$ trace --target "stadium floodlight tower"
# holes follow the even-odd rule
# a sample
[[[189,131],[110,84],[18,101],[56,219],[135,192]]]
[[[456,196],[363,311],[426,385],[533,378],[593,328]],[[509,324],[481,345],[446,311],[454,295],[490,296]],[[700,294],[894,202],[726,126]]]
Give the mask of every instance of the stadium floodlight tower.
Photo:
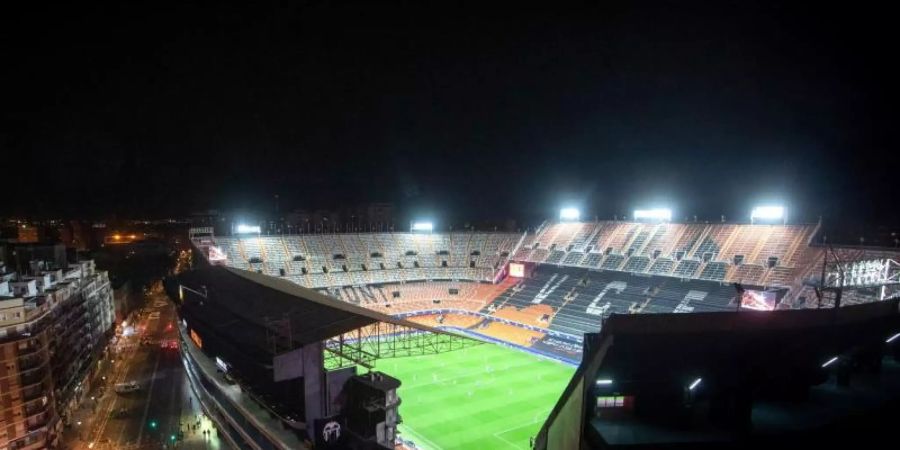
[[[672,217],[672,210],[668,208],[656,208],[654,209],[639,209],[634,211],[634,220],[638,221],[640,220],[652,222],[670,222]]]
[[[261,235],[261,227],[258,225],[238,224],[236,227],[236,234],[254,234]]]
[[[781,206],[773,206],[759,206],[752,209],[751,216],[751,224],[759,222],[770,223],[775,223],[780,222],[785,225],[787,218],[787,213],[785,207]]]
[[[567,222],[577,222],[580,218],[580,211],[578,208],[570,207],[565,207],[560,210],[560,221]]]
[[[431,233],[434,228],[433,222],[429,221],[416,221],[411,223],[411,231],[419,233]]]

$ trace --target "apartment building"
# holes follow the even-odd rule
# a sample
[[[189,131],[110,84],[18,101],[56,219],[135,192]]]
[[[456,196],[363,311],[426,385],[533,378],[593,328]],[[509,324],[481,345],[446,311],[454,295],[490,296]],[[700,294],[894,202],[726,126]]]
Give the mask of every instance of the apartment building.
[[[30,264],[29,273],[23,274],[8,272],[0,265],[0,283],[0,450],[52,448],[58,445],[65,418],[79,402],[91,383],[90,373],[103,353],[114,328],[113,299],[107,272],[96,270],[93,260],[69,263],[64,267],[38,262]]]

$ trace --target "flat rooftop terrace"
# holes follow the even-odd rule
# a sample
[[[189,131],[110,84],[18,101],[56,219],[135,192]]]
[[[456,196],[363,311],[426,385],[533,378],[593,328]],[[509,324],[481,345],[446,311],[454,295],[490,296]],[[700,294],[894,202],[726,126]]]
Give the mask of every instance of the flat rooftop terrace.
[[[593,418],[588,422],[586,431],[594,441],[609,448],[758,448],[762,445],[779,447],[788,443],[825,445],[827,449],[845,443],[862,448],[895,448],[898,440],[895,431],[900,415],[900,362],[886,356],[882,361],[881,373],[854,373],[848,386],[838,386],[833,375],[827,382],[810,388],[808,398],[795,401],[756,400],[752,409],[752,431],[744,435],[712,428],[681,428],[650,423],[632,418],[612,419]]]

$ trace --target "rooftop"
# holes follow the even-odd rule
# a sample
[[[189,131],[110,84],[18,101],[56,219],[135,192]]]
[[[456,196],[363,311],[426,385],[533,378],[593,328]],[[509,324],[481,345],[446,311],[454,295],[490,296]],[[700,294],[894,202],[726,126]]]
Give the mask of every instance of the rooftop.
[[[334,299],[286,280],[233,268],[216,266],[185,273],[179,282],[195,291],[208,290],[207,298],[202,301],[200,296],[188,294],[182,310],[215,328],[224,327],[238,341],[253,343],[261,349],[265,349],[266,329],[280,334],[295,346],[321,341],[378,322],[385,322],[436,333],[445,333],[426,326],[394,317]],[[289,322],[289,328],[283,322],[277,329],[273,328],[275,321]],[[242,323],[240,327],[234,327],[236,322]]]

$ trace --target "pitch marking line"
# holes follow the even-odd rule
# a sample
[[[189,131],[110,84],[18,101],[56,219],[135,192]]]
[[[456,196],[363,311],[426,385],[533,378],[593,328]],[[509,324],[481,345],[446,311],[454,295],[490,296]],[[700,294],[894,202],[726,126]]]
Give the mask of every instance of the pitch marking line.
[[[533,421],[531,422],[526,423],[516,426],[503,430],[493,433],[496,435],[505,434],[511,431],[518,430],[518,429],[526,427],[531,426],[539,422]]]
[[[483,372],[470,372],[454,376],[436,379],[438,380],[421,382],[410,385],[403,385],[400,389],[408,390],[431,386],[439,385],[445,382],[462,379],[465,378],[480,377],[487,373],[495,373],[499,371],[494,369],[490,372],[485,371]],[[527,364],[523,365],[518,365],[498,370],[500,371],[509,371],[527,366]],[[425,377],[427,381],[427,377]]]
[[[420,444],[423,442],[430,447],[424,450],[441,450],[441,447],[438,446],[433,442],[416,432],[410,427],[407,425],[403,425],[403,429],[401,431],[407,432],[413,436],[413,440]]]
[[[493,436],[498,438],[516,447],[521,449],[523,447],[519,447],[514,444],[500,435],[529,426],[533,426],[536,422],[529,422],[500,431],[493,433]]]
[[[498,439],[499,439],[509,445],[518,450],[522,450],[523,449],[512,442],[504,438],[497,433],[494,433],[493,436]]]
[[[462,379],[462,378],[477,377],[483,375],[482,373],[470,373],[444,378],[440,378],[435,381],[428,381],[424,383],[419,383],[411,385],[404,385],[400,388],[406,391],[419,388],[424,387],[432,387],[438,385],[444,385],[445,382]]]

